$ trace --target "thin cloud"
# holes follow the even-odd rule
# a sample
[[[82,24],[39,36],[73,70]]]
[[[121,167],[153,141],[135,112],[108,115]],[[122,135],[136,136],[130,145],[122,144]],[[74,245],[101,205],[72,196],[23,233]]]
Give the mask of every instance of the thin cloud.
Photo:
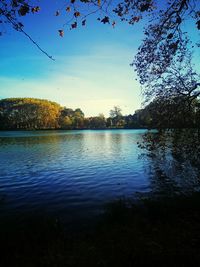
[[[129,65],[131,51],[119,46],[105,46],[103,47],[97,47],[85,55],[79,55],[59,58],[51,70],[47,70],[36,79],[26,77],[24,78],[13,78],[12,76],[6,77],[0,77],[0,98],[11,97],[31,97],[44,98],[55,101],[63,105],[74,108],[77,107],[81,107],[87,116],[93,116],[103,112],[107,116],[113,105],[120,105],[124,111],[124,113],[133,113],[135,109],[139,108],[141,103],[139,85],[134,79],[133,69]]]

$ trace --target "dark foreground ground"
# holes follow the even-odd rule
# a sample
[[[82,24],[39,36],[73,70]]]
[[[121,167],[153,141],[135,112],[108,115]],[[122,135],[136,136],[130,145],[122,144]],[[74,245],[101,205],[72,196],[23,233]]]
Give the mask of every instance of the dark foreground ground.
[[[142,266],[200,266],[200,194],[196,193],[191,196],[166,199],[152,200],[154,199],[142,200],[136,204],[131,204],[131,201],[120,200],[107,206],[104,214],[95,226],[84,231],[70,232],[65,229],[58,221],[51,218],[35,217],[29,220],[23,225],[17,226],[14,221],[5,223],[1,222],[0,233],[0,267],[11,267],[66,266],[109,267],[113,266],[117,267]]]

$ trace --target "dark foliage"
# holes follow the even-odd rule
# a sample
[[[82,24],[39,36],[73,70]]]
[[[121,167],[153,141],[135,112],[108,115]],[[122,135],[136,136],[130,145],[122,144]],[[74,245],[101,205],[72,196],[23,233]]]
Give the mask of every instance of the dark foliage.
[[[17,267],[48,266],[95,267],[99,266],[103,267],[144,266],[148,265],[161,266],[198,266],[200,259],[200,208],[199,210],[200,201],[199,192],[190,196],[159,199],[148,199],[141,201],[137,204],[124,200],[120,200],[110,204],[106,207],[106,211],[98,224],[93,230],[88,230],[85,232],[69,232],[56,220],[35,215],[20,226],[11,221],[6,224],[1,223],[1,230],[0,228],[1,240],[0,244],[1,254],[0,263],[2,267]]]
[[[98,116],[86,118],[80,107],[74,110],[70,108],[62,107],[57,103],[46,100],[30,98],[12,98],[0,100],[0,130],[20,130],[24,129],[28,130],[41,129],[63,129],[67,130],[74,129],[117,129],[152,128],[190,128],[192,127],[199,128],[200,116],[200,105],[198,100],[194,97],[191,90],[191,97],[186,96],[166,98],[157,98],[143,109],[138,110],[137,109],[133,115],[122,115],[120,107],[115,106],[110,112],[110,117],[106,118],[101,114]]]

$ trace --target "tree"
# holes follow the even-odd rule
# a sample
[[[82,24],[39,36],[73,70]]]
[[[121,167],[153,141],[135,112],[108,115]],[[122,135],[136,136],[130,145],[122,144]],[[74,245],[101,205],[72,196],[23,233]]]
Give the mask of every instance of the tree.
[[[125,122],[123,118],[123,116],[121,112],[121,108],[118,106],[114,106],[113,109],[110,110],[110,121],[111,127],[123,128],[125,124]]]
[[[105,118],[103,114],[99,114],[99,116],[88,118],[89,122],[88,124],[88,128],[95,129],[102,129],[106,128],[106,122]]]
[[[61,116],[64,117],[65,116],[69,116],[70,117],[74,115],[74,113],[73,109],[64,107],[61,112]]]
[[[69,108],[63,107],[56,103],[51,101],[41,99],[29,98],[9,98],[0,100],[0,129],[60,129],[75,129],[84,128],[84,114],[80,108],[74,110]]]
[[[72,118],[68,116],[63,116],[65,117],[62,116],[59,120],[59,125],[61,129],[72,129],[72,122],[73,124]]]
[[[54,102],[46,100],[31,98],[11,98],[5,99],[0,100],[0,129],[53,129],[59,127],[58,123],[58,119],[60,115],[61,107],[60,105]]]
[[[165,99],[171,98],[169,99],[180,97],[185,100],[185,103],[189,108],[194,99],[200,96],[199,86],[200,88],[200,76],[194,69],[192,63],[192,59],[190,51],[186,51],[183,56],[181,62],[173,62],[170,68],[163,74],[155,80],[153,79],[143,88],[143,92],[146,97],[146,102],[150,101],[155,98],[161,98]]]
[[[83,111],[79,108],[75,109],[74,113],[76,116],[76,114],[81,116],[84,117],[84,115]]]
[[[113,118],[118,118],[122,117],[121,108],[118,106],[114,106],[113,109],[110,110],[110,117]]]
[[[74,128],[78,129],[79,128],[83,128],[84,126],[84,115],[83,111],[79,108],[78,108],[74,110],[73,109],[64,107],[61,111],[59,119],[59,124],[62,129],[70,129]]]
[[[84,114],[81,109],[77,108],[79,109],[75,109],[73,116],[73,127],[76,129],[84,128]]]

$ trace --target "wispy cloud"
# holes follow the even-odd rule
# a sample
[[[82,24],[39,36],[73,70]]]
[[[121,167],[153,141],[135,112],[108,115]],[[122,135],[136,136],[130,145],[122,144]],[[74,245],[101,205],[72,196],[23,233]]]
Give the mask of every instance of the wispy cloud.
[[[0,76],[0,98],[11,97],[33,97],[44,98],[55,101],[63,105],[74,108],[81,107],[87,116],[96,115],[99,113],[103,113],[107,116],[111,108],[115,105],[120,105],[124,113],[133,113],[135,109],[139,108],[141,103],[139,85],[134,79],[133,69],[129,65],[132,58],[132,51],[127,49],[119,45],[114,46],[95,47],[85,55],[67,56],[58,58],[55,64],[45,70],[37,79],[28,77],[22,78],[14,78],[11,76]]]

